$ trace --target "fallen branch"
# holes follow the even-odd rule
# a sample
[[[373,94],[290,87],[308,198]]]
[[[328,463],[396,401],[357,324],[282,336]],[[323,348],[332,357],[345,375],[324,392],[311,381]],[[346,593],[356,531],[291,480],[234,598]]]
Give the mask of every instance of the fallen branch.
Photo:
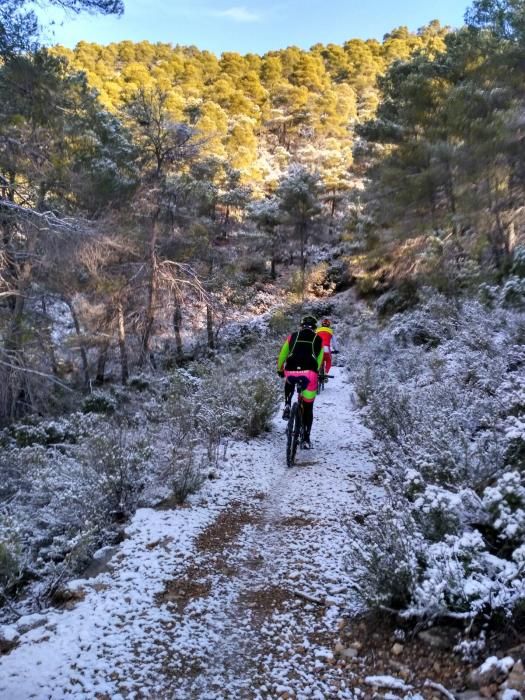
[[[316,598],[304,592],[296,590],[293,590],[293,594],[298,597],[308,602],[313,603],[317,605],[324,606],[325,604],[325,599]]]
[[[440,693],[449,700],[455,700],[455,696],[442,685],[438,683],[428,680],[426,680],[424,684],[425,687],[428,687],[439,692]]]

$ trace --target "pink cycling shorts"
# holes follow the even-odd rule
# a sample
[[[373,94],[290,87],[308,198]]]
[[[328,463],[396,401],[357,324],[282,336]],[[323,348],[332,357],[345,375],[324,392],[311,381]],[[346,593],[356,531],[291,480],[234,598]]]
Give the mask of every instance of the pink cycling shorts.
[[[318,383],[318,373],[312,370],[293,370],[291,371],[285,370],[284,374],[286,378],[291,377],[305,377],[308,379],[308,383],[303,393],[303,400],[306,402],[313,402],[317,393]]]

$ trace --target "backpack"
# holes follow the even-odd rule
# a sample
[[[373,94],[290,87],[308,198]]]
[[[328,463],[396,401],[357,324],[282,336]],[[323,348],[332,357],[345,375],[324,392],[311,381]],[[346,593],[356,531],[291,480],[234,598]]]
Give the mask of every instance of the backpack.
[[[297,332],[293,333],[290,339],[290,345],[291,349],[286,361],[286,369],[291,371],[298,370],[312,370],[317,371],[318,367],[317,358],[322,346],[321,340],[312,329],[304,328]]]

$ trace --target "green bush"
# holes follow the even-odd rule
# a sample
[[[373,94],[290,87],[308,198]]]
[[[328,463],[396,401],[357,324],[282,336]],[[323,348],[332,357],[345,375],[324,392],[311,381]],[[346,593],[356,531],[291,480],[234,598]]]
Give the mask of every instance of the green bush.
[[[85,398],[82,404],[82,412],[87,413],[112,414],[116,411],[117,405],[115,398],[105,393],[98,391],[92,392],[92,394]]]
[[[11,543],[0,541],[0,589],[9,589],[20,578],[22,569],[15,549]]]
[[[248,437],[255,437],[270,429],[270,424],[278,402],[278,392],[275,384],[268,379],[263,377],[259,377],[253,380],[243,382],[239,392],[240,399],[239,406],[241,413],[241,427]]]
[[[390,316],[407,310],[414,307],[419,301],[417,286],[415,282],[411,280],[406,280],[397,287],[388,291],[380,296],[376,303],[376,308],[377,312],[380,317]]]
[[[15,441],[18,447],[28,447],[32,445],[38,445],[49,446],[64,443],[75,443],[78,437],[73,427],[66,420],[35,423],[25,423],[12,426],[9,430],[10,435]]]
[[[517,246],[513,254],[512,273],[518,277],[525,278],[525,246]]]
[[[129,379],[128,386],[139,391],[143,391],[149,388],[150,384],[149,380],[141,375],[137,375]]]
[[[283,336],[291,331],[297,323],[288,312],[287,314],[283,309],[277,309],[270,318],[268,326],[271,332],[279,336]]]

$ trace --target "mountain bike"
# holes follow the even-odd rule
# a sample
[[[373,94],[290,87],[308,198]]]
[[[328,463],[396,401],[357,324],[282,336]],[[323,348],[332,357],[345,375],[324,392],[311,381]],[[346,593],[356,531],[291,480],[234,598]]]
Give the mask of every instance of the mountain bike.
[[[326,380],[330,378],[334,378],[335,375],[325,374],[325,370],[324,361],[319,372],[318,381],[318,389],[319,393],[323,391],[325,387],[326,381]]]
[[[294,386],[297,393],[297,398],[293,403],[287,425],[286,432],[287,439],[286,442],[286,456],[287,466],[290,467],[294,465],[298,445],[303,442],[304,434],[304,425],[303,421],[304,403],[302,393],[308,385],[308,378],[302,376],[298,377],[288,376],[287,381]],[[325,378],[333,378],[334,375],[324,375]]]
[[[298,442],[302,442],[304,434],[303,415],[303,400],[302,393],[306,388],[308,384],[308,378],[304,377],[288,377],[287,381],[295,386],[297,393],[297,398],[293,403],[287,425],[286,434],[287,438],[286,443],[286,456],[287,466],[290,467],[294,465]]]
[[[325,387],[326,380],[330,378],[334,378],[334,376],[325,373],[325,360],[323,359],[319,373],[318,389],[319,393],[323,391]],[[339,351],[333,350],[331,352],[332,355],[335,355],[339,353]]]

